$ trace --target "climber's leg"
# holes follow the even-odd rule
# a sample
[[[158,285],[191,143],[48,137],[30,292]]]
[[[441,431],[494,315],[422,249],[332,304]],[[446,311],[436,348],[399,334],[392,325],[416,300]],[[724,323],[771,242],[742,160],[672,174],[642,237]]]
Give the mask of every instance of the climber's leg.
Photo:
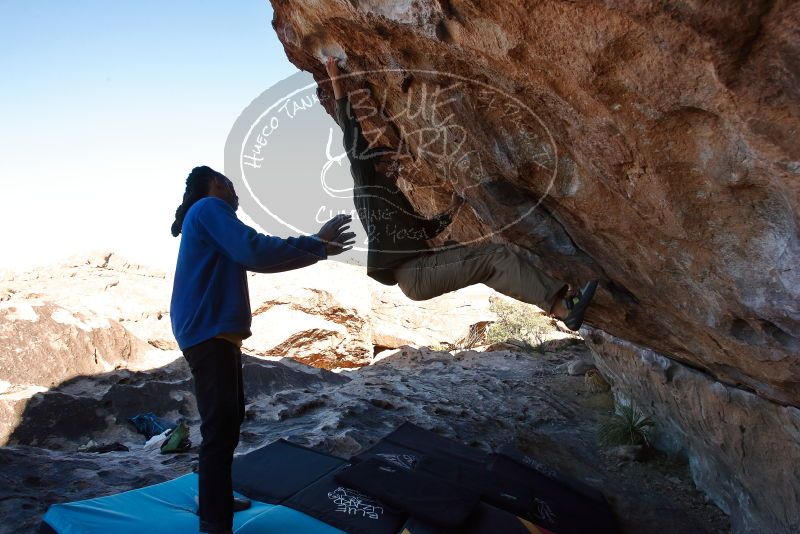
[[[485,284],[499,292],[518,300],[538,306],[546,312],[551,312],[554,305],[565,295],[568,288],[567,284],[553,278],[543,271],[535,266],[529,253],[515,246],[507,245],[495,245],[493,253],[493,272]]]
[[[565,299],[557,299],[554,308],[561,303],[560,307],[567,310],[566,315],[557,315],[563,321],[567,327],[575,331],[579,330],[580,327],[583,322],[585,313],[592,299],[599,284],[599,280],[591,280],[580,289],[576,294],[572,295]]]
[[[488,244],[484,245],[457,247],[421,256],[405,262],[393,271],[402,291],[413,300],[425,300],[478,283],[483,283],[502,293],[518,300],[536,305],[548,312],[552,310],[554,303],[566,293],[566,284],[554,279],[539,269],[532,263],[528,254],[511,245]]]

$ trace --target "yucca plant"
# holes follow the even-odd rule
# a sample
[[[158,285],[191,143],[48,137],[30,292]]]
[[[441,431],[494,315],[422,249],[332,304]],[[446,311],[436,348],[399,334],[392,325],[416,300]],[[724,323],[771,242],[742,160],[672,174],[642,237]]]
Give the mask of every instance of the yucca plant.
[[[637,445],[650,446],[650,435],[655,422],[641,411],[632,403],[620,406],[618,412],[609,416],[600,424],[599,437],[600,444],[604,446],[627,445]]]

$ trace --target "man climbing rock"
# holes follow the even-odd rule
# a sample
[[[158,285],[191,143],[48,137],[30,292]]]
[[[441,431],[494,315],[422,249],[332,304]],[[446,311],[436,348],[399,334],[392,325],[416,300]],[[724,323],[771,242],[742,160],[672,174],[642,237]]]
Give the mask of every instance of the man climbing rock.
[[[535,305],[561,320],[572,330],[578,330],[597,286],[597,281],[591,281],[574,294],[568,294],[569,286],[534,266],[529,253],[512,245],[490,244],[451,247],[431,251],[428,241],[438,235],[451,223],[453,214],[464,202],[455,192],[450,206],[443,212],[429,219],[418,214],[396,183],[398,176],[396,151],[386,147],[371,147],[363,135],[360,124],[342,87],[341,75],[336,58],[328,58],[325,63],[334,94],[336,119],[344,133],[344,144],[351,166],[351,172],[354,182],[353,194],[356,210],[368,236],[367,274],[385,285],[398,284],[403,293],[413,300],[425,300],[478,283],[483,283],[499,292],[521,301]]]
[[[170,309],[173,332],[194,377],[196,400],[201,419],[202,443],[199,456],[199,503],[200,531],[210,533],[232,533],[233,512],[249,507],[249,502],[233,498],[231,472],[233,454],[239,440],[239,429],[244,417],[241,352],[242,341],[251,335],[251,313],[246,272],[272,273],[300,268],[351,249],[355,234],[348,231],[349,216],[340,215],[327,222],[316,235],[284,239],[260,234],[237,219],[238,197],[229,178],[205,166],[193,168],[186,181],[186,189],[171,229],[173,236],[183,234],[179,249]]]

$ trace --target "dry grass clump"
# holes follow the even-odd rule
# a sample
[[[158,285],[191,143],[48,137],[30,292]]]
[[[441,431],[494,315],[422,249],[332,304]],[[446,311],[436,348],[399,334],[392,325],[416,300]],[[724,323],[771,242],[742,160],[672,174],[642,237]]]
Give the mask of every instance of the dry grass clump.
[[[610,390],[610,385],[599,371],[595,369],[589,369],[584,376],[584,383],[587,390],[592,393],[596,393],[605,392]]]

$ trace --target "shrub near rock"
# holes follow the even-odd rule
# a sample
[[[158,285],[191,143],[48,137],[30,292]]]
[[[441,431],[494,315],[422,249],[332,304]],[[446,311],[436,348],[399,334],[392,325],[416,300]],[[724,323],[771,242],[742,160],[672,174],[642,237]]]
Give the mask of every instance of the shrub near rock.
[[[522,342],[528,350],[541,350],[547,334],[555,330],[552,320],[534,306],[519,302],[506,301],[498,298],[493,298],[489,309],[496,314],[498,319],[487,328],[485,342],[489,344],[505,342],[512,340]]]

